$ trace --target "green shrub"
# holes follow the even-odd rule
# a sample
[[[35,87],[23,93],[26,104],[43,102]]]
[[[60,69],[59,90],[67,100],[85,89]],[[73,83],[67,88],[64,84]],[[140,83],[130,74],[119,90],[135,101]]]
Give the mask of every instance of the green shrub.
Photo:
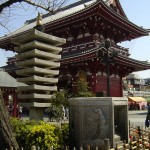
[[[78,80],[77,83],[77,91],[75,95],[75,97],[92,97],[95,95],[89,90],[88,83],[89,82]]]
[[[34,145],[37,146],[39,146],[41,150],[45,150],[52,146],[53,146],[54,149],[58,149],[59,148],[63,145],[64,145],[63,136],[62,130],[66,130],[65,133],[68,132],[66,131],[68,130],[63,128],[61,131],[61,128],[55,125],[52,125],[48,123],[42,121],[38,122],[32,121],[26,121],[18,120],[12,117],[11,122],[15,132],[17,141],[20,147],[22,147],[27,150],[32,148],[30,147]]]
[[[62,132],[63,144],[64,146],[68,146],[69,144],[69,125],[70,124],[64,123],[62,124],[61,125]]]

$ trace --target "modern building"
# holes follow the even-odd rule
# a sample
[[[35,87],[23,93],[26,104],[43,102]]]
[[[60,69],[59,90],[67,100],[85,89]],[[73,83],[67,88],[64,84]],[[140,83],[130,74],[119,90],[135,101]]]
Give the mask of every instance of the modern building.
[[[51,15],[47,14],[43,16],[43,27],[45,28],[45,32],[49,34],[67,39],[67,43],[63,47],[60,70],[58,86],[60,88],[65,88],[68,82],[70,83],[69,87],[73,93],[76,88],[76,83],[79,79],[87,82],[91,90],[98,96],[104,96],[108,95],[118,97],[123,96],[123,86],[122,78],[127,76],[130,73],[143,70],[150,69],[150,63],[130,58],[130,54],[129,49],[120,46],[117,44],[124,41],[128,41],[144,36],[148,36],[148,31],[143,28],[138,26],[130,21],[129,21],[120,4],[119,0],[82,0],[67,6],[55,12]],[[7,50],[16,51],[14,50],[15,44],[11,43],[11,39],[28,32],[36,25],[36,18],[28,21],[27,20],[25,25],[19,29],[11,33],[6,36],[0,38],[0,48]]]
[[[145,91],[145,83],[144,79],[140,78],[138,74],[137,74],[131,73],[133,74],[129,74],[126,79],[128,84],[128,90],[139,91]]]

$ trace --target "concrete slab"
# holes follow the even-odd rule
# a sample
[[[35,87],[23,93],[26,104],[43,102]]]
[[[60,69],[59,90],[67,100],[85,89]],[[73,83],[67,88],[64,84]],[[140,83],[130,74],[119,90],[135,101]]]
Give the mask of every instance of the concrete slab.
[[[18,94],[18,98],[21,99],[42,99],[46,100],[47,99],[51,99],[53,95],[41,94],[34,93],[30,94]]]
[[[46,69],[34,66],[34,67],[24,69],[16,70],[16,73],[19,75],[27,75],[34,74],[39,75],[37,74],[42,75],[50,75],[48,76],[58,75],[59,73],[59,71],[58,70],[54,70]]]
[[[57,54],[62,51],[62,48],[54,46],[47,44],[37,41],[31,41],[33,42],[23,44],[19,46],[15,47],[14,48],[15,51],[19,53],[26,52],[24,51],[29,51],[33,49],[40,49],[40,50],[48,52]]]
[[[44,43],[46,43],[50,45],[59,46],[66,43],[66,39],[62,38],[61,38],[47,34],[39,31],[35,29],[33,29],[29,32],[24,34],[19,36],[19,37],[12,38],[12,40],[11,40],[14,44],[19,45],[30,42],[31,41],[36,40],[40,41]]]
[[[32,91],[36,90],[43,91],[57,91],[57,86],[48,86],[40,85],[32,84],[34,85],[24,86],[18,86],[17,89],[23,91]]]
[[[53,62],[52,60],[50,61],[51,60],[47,61],[49,60],[44,60],[36,58],[33,58],[28,60],[16,62],[16,66],[19,67],[25,67],[38,66],[42,66],[42,68],[48,68],[46,67],[51,68],[55,68],[60,67],[60,62]]]
[[[37,108],[44,107],[42,108],[46,107],[44,108],[49,107],[51,106],[51,103],[47,103],[35,102],[31,102],[27,103],[19,103],[20,106],[25,107],[39,107]]]
[[[42,77],[34,75],[34,76],[22,78],[17,78],[18,83],[19,82],[28,83],[40,82],[41,83],[57,83],[58,82],[58,78],[52,78]]]
[[[57,55],[52,53],[42,51],[37,49],[33,49],[33,50],[27,52],[21,53],[15,56],[18,60],[22,60],[31,58],[35,57],[38,58],[42,58],[48,60],[60,60],[61,59],[61,55]]]

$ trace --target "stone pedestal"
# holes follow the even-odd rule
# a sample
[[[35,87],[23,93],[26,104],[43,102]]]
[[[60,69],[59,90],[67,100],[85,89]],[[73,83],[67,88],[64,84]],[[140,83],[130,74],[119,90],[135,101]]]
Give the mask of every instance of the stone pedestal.
[[[43,115],[44,111],[43,113],[43,108],[34,107],[30,107],[30,111],[29,116],[30,120],[38,120],[36,121],[40,120],[43,120]]]
[[[70,143],[72,147],[76,147],[79,148],[80,146],[87,147],[87,145],[90,145],[94,150],[97,145],[101,149],[103,146],[104,139],[110,139],[110,143],[111,147],[114,146],[115,142],[122,140],[124,140],[128,141],[128,103],[127,98],[119,97],[90,97],[88,98],[72,98],[69,100],[70,106],[69,122],[70,124],[69,128],[70,130],[70,138],[72,142],[73,143]]]
[[[36,102],[32,102],[30,103],[19,103],[19,105],[30,109],[29,114],[30,121],[31,120],[35,120],[39,121],[40,120],[44,120],[43,115],[44,117],[44,108],[50,107],[52,105],[49,103],[42,103]]]

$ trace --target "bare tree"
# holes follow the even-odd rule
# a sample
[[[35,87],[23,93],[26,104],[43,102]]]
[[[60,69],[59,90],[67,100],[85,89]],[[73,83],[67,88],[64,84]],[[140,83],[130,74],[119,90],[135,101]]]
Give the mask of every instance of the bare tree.
[[[10,149],[12,147],[16,150],[19,148],[19,147],[15,138],[15,134],[14,136],[10,123],[9,119],[9,115],[5,105],[4,106],[4,101],[0,90],[0,140],[1,138],[0,143],[0,149],[3,150],[7,148],[8,149]]]
[[[31,8],[28,7],[32,6],[35,10],[38,10],[39,8],[45,11],[46,12],[51,13],[57,10],[63,6],[64,6],[67,1],[68,0],[0,0],[0,25],[8,30],[9,30],[9,26],[8,25],[9,23],[13,17],[19,15],[16,13],[15,15],[15,11],[18,9],[24,9],[24,4],[28,5],[27,10]],[[3,98],[1,92],[0,93],[0,139],[0,150],[9,149],[12,147],[16,150],[20,148],[19,147],[16,140],[10,125],[9,116],[7,110],[4,105]]]
[[[33,6],[41,8],[47,11],[52,12],[62,7],[66,2],[66,0],[1,0],[0,7],[0,13],[2,13],[2,12],[5,8],[10,7],[14,4],[16,3],[20,3],[25,2],[29,4],[29,5],[33,5]]]
[[[39,13],[39,11],[43,13],[52,13],[57,10],[59,9],[66,4],[69,0],[1,0],[0,3],[0,26],[1,26],[6,29],[10,32],[9,22],[16,17],[17,17],[18,14],[14,12],[16,12],[20,9],[25,9],[29,11],[30,10],[35,11],[36,9]]]

